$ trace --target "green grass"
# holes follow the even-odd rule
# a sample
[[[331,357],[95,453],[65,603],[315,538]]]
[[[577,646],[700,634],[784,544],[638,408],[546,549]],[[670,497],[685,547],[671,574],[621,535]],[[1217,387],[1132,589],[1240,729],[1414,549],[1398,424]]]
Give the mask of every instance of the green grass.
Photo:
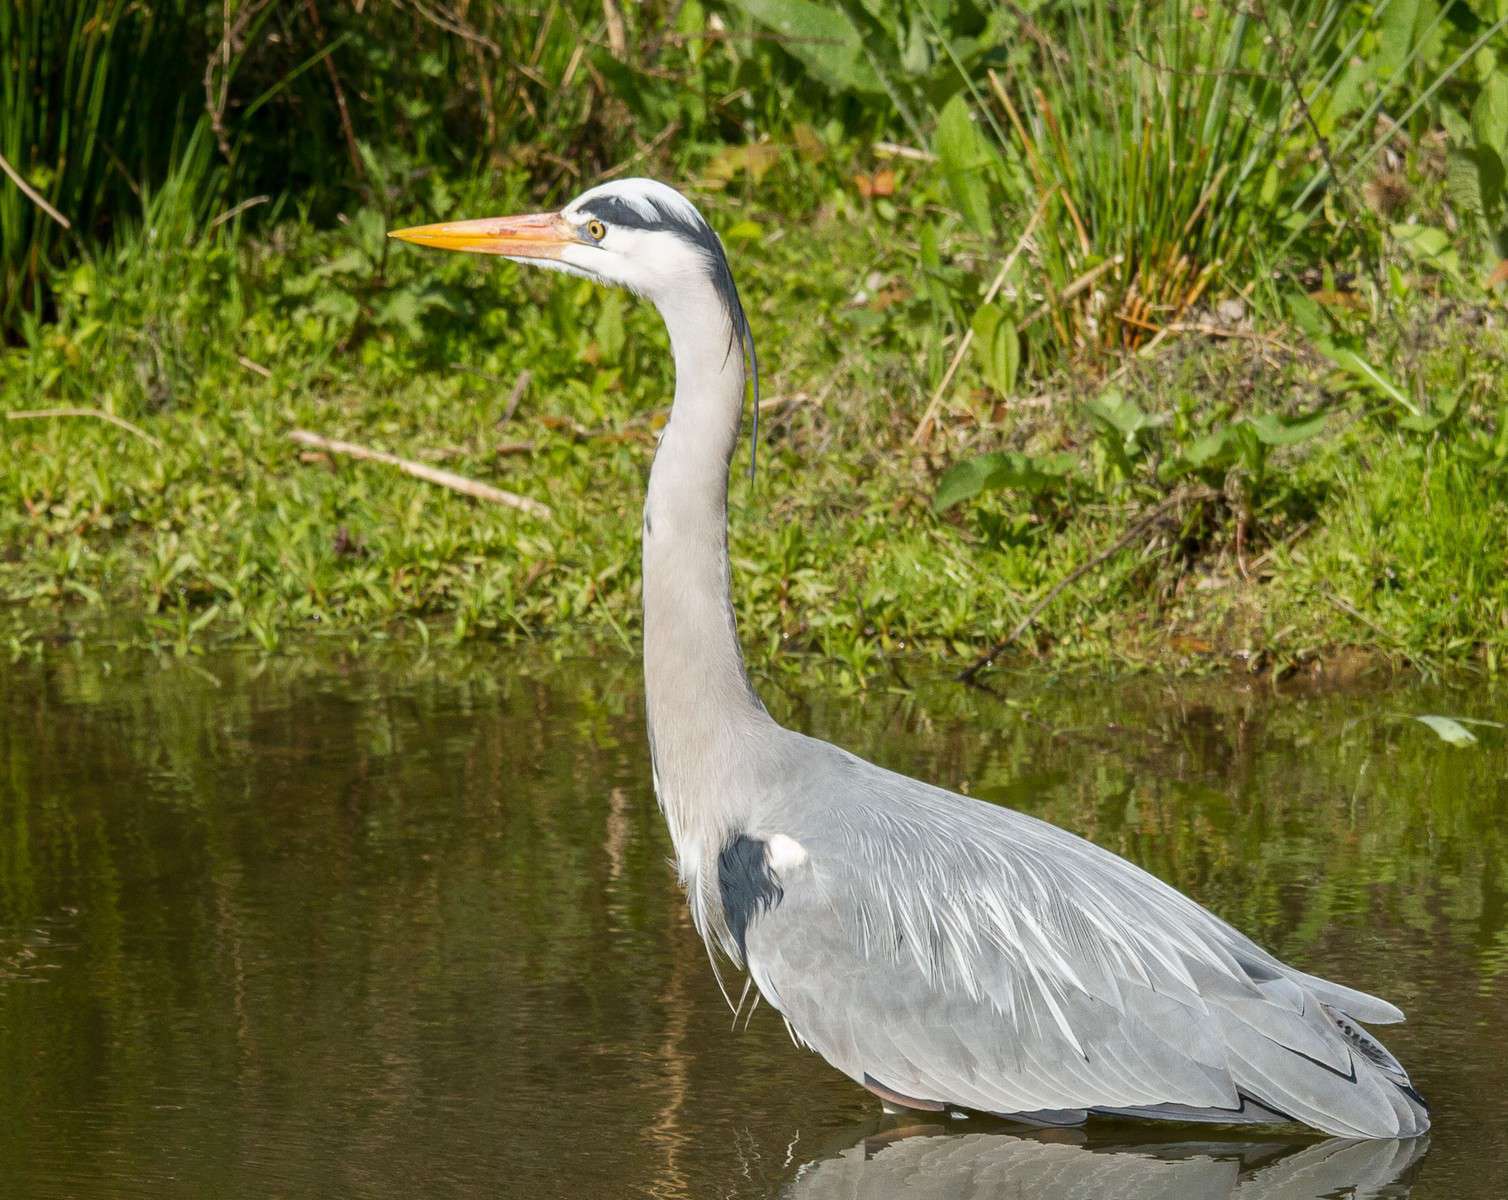
[[[0,422],[0,602],[18,654],[49,630],[98,626],[186,653],[222,640],[277,648],[306,636],[633,642],[639,613],[637,509],[671,386],[664,335],[651,309],[585,283],[393,245],[384,230],[416,221],[542,208],[613,167],[692,182],[735,258],[767,372],[760,480],[734,479],[732,543],[744,633],[762,663],[814,652],[857,683],[879,678],[916,650],[962,664],[1015,628],[1011,655],[1074,663],[1310,669],[1340,649],[1427,668],[1501,669],[1508,609],[1502,160],[1508,155],[1508,22],[1404,0],[1196,16],[1186,0],[1150,7],[1126,26],[1100,4],[931,8],[906,0],[828,8],[779,0],[712,4],[475,6],[464,29],[409,9],[246,5],[255,18],[220,65],[224,111],[132,126],[144,138],[106,172],[88,137],[132,109],[97,90],[122,80],[107,52],[137,36],[156,57],[199,64],[224,32],[217,7],[174,6],[177,24],[88,22],[116,0],[80,0],[50,24],[4,24],[8,45],[68,44],[96,89],[12,106],[0,131],[10,161],[96,217],[62,255],[40,212],[3,184],[10,290],[0,320],[0,411],[53,413]],[[550,522],[468,500],[381,466],[307,452],[288,438],[300,428],[443,466],[554,505]],[[179,94],[177,76],[135,72],[142,106]],[[27,51],[3,82],[23,81],[42,59]],[[876,137],[916,143],[880,157]]]
[[[1502,583],[1508,571],[1508,477],[1501,469],[1484,471],[1478,459],[1450,442],[1388,460],[1389,445],[1357,445],[1353,458],[1337,467],[1337,502],[1328,510],[1326,528],[1292,557],[1296,600],[1330,604],[1350,616],[1353,636],[1426,662],[1439,662],[1479,653],[1489,671],[1500,671],[1508,641],[1508,591]]]
[[[1457,405],[1432,431],[1403,428],[1400,414],[1289,329],[1225,340],[1187,338],[1127,367],[1121,398],[1162,419],[1128,440],[1090,419],[1082,402],[1104,388],[1086,375],[1052,378],[1036,393],[1003,405],[966,359],[946,425],[919,449],[909,440],[937,378],[949,329],[917,267],[935,196],[925,165],[903,169],[895,200],[866,202],[849,183],[852,149],[836,143],[823,167],[784,152],[752,202],[741,183],[704,199],[728,241],[766,366],[760,479],[733,483],[732,550],[742,629],[755,661],[775,666],[812,651],[856,683],[888,678],[896,655],[919,651],[961,664],[1019,620],[1048,588],[1115,541],[1136,516],[1170,493],[1164,465],[1247,414],[1325,411],[1327,436],[1264,453],[1259,487],[1239,456],[1204,468],[1217,496],[1184,507],[1062,593],[1012,652],[1055,662],[1206,667],[1238,655],[1282,670],[1348,644],[1430,668],[1462,663],[1496,672],[1508,641],[1508,482],[1500,381],[1508,370],[1501,309],[1470,325],[1422,285],[1409,294],[1411,380]],[[362,639],[635,641],[639,606],[638,505],[671,384],[664,334],[651,308],[588,284],[460,256],[430,255],[389,244],[370,209],[330,232],[289,221],[256,238],[190,227],[165,203],[142,231],[58,281],[59,317],[0,358],[0,409],[78,406],[113,412],[147,436],[81,417],[0,421],[0,589],[17,651],[45,632],[107,622],[129,639],[187,651],[227,640],[275,649],[310,634]],[[941,472],[960,457],[1002,447],[1071,457],[1076,469],[1060,491],[999,490],[939,516],[930,504]],[[553,522],[472,501],[374,464],[310,455],[287,438],[298,427],[434,463],[552,504]],[[409,218],[532,208],[519,179],[435,188]],[[966,292],[972,238],[944,222],[938,276]],[[1375,329],[1355,344],[1382,363],[1398,353]],[[509,420],[504,408],[523,371],[531,375]]]

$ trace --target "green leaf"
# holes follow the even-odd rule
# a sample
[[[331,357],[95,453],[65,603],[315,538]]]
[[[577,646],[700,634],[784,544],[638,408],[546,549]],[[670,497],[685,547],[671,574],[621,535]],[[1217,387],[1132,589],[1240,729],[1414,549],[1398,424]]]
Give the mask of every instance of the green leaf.
[[[1389,263],[1388,268],[1388,281],[1390,293],[1395,301],[1401,302],[1407,298],[1411,290],[1407,278],[1396,263]]]
[[[1476,157],[1484,216],[1491,218],[1499,209],[1508,193],[1508,173],[1505,169],[1505,156],[1486,146],[1477,146]]]
[[[387,223],[382,213],[372,208],[362,208],[353,216],[350,227],[356,243],[367,255],[369,259],[374,261],[382,256],[386,239]]]
[[[1411,413],[1417,415],[1418,409],[1409,397],[1386,373],[1366,359],[1351,345],[1333,336],[1331,322],[1318,303],[1305,294],[1291,294],[1285,299],[1286,306],[1295,325],[1309,337],[1315,349],[1348,374],[1369,388],[1405,407]],[[1394,226],[1394,233],[1407,228],[1420,229],[1424,227]]]
[[[1182,456],[1189,466],[1195,469],[1203,469],[1221,464],[1234,457],[1232,430],[1227,427],[1205,435],[1191,444]]]
[[[352,247],[311,271],[315,277],[326,277],[334,275],[367,275],[371,273],[372,267],[370,258],[360,249]]]
[[[1429,412],[1423,412],[1405,417],[1398,422],[1400,427],[1425,434],[1432,433],[1449,422],[1459,413],[1461,402],[1466,390],[1464,385],[1450,397]]]
[[[1296,445],[1310,439],[1322,432],[1326,423],[1326,414],[1321,413],[1311,417],[1297,420],[1286,420],[1273,413],[1264,413],[1248,418],[1248,423],[1259,439],[1266,445],[1276,447]]]
[[[408,289],[400,289],[390,293],[375,309],[373,320],[380,327],[399,327],[407,339],[415,341],[422,339],[423,331],[420,320],[421,308],[418,298],[414,292]]]
[[[1163,424],[1165,418],[1150,418],[1135,402],[1125,397],[1118,389],[1110,388],[1086,402],[1085,410],[1104,435],[1099,442],[1100,447],[1123,477],[1130,477],[1134,470],[1133,460],[1140,455],[1142,448],[1139,442],[1140,431]]]
[[[764,236],[764,227],[759,223],[751,219],[744,219],[731,226],[721,234],[724,241],[756,240]]]
[[[1450,235],[1443,229],[1415,224],[1395,224],[1391,229],[1393,236],[1401,242],[1414,254],[1421,257],[1437,257],[1448,250],[1450,246]]]
[[[1129,442],[1133,442],[1140,430],[1158,425],[1160,421],[1150,417],[1132,400],[1126,397],[1117,389],[1112,388],[1105,391],[1086,402],[1086,409],[1092,417],[1108,429],[1118,432]]]
[[[1006,488],[1022,489],[1032,495],[1041,495],[1059,486],[1072,472],[1075,460],[1073,455],[1065,453],[1034,456],[1013,452],[995,452],[955,464],[943,474],[934,498],[934,510],[940,513],[985,491]]]
[[[1236,423],[1231,430],[1231,443],[1242,466],[1255,479],[1259,479],[1265,475],[1268,446],[1258,435],[1251,421],[1245,419]]]
[[[1314,344],[1319,351],[1349,374],[1379,394],[1405,407],[1411,414],[1418,415],[1418,409],[1412,400],[1391,377],[1352,348],[1338,345],[1328,339],[1318,339]]]
[[[812,3],[808,0],[734,0],[735,4],[761,24],[781,35],[785,40],[780,43],[784,49],[807,66],[819,80],[834,90],[875,94],[883,91],[882,83],[865,55],[861,34],[839,6]]]
[[[1411,223],[1391,225],[1390,233],[1416,261],[1459,279],[1459,258],[1449,234],[1443,229]]]
[[[1004,312],[998,305],[991,303],[981,305],[976,311],[971,324],[976,350],[983,354],[980,343],[987,343],[992,337],[995,330],[1004,318]]]
[[[432,288],[417,289],[410,286],[391,289],[374,309],[373,321],[380,328],[400,327],[408,339],[421,340],[425,334],[423,316],[436,309],[454,311],[442,291]]]
[[[1446,189],[1451,202],[1460,212],[1481,217],[1485,212],[1484,197],[1482,192],[1480,168],[1475,148],[1468,150],[1452,147],[1447,153]]]
[[[1452,105],[1444,105],[1439,109],[1438,118],[1441,126],[1447,135],[1450,143],[1457,145],[1467,145],[1475,142],[1470,127],[1469,116]]]
[[[1019,337],[1015,326],[998,306],[990,304],[981,306],[972,323],[975,351],[980,359],[981,371],[986,381],[1001,396],[1013,395],[1020,365],[1020,348]]]
[[[607,292],[594,327],[594,336],[604,360],[611,362],[619,357],[626,342],[624,315],[624,304],[620,292]]]
[[[935,57],[928,39],[925,19],[920,11],[913,11],[911,15],[910,22],[900,49],[900,65],[907,74],[914,76],[923,76],[932,68]]]
[[[1484,83],[1471,112],[1471,129],[1477,145],[1492,148],[1502,159],[1508,159],[1508,70],[1500,66]]]
[[[1360,108],[1363,102],[1363,90],[1368,82],[1370,65],[1357,59],[1342,72],[1331,90],[1328,101],[1324,106],[1326,116],[1333,127]],[[1277,164],[1272,164],[1268,170],[1277,173]]]
[[[360,316],[360,306],[356,298],[348,292],[341,290],[326,290],[317,295],[309,306],[309,310],[318,315],[330,317],[343,325],[352,325]]]
[[[1312,338],[1320,338],[1328,336],[1330,332],[1330,324],[1320,306],[1306,295],[1298,292],[1287,297],[1286,304],[1291,318],[1300,331]]]
[[[1453,746],[1464,747],[1476,744],[1477,738],[1457,719],[1439,715],[1416,715],[1413,719],[1427,726],[1442,740]]]
[[[1413,46],[1420,8],[1420,0],[1394,0],[1382,10],[1378,32],[1378,51],[1373,60],[1376,77],[1384,81],[1390,79],[1405,63]]]
[[[945,179],[956,203],[969,225],[977,232],[989,236],[995,231],[984,171],[993,165],[993,154],[976,127],[967,103],[961,94],[955,94],[946,104],[940,114],[935,139],[935,147]]]
[[[935,222],[927,222],[922,226],[919,237],[920,255],[922,266],[929,271],[940,271],[942,267],[939,232]]]

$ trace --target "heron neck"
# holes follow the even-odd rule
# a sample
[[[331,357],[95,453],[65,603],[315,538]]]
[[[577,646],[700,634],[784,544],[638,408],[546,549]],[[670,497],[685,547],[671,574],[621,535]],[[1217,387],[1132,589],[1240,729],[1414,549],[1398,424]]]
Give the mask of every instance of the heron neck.
[[[710,288],[706,297],[684,296],[660,307],[670,333],[676,368],[676,395],[651,470],[643,526],[644,657],[647,717],[657,793],[676,847],[684,879],[708,853],[716,853],[736,823],[740,764],[749,761],[748,745],[770,721],[747,676],[732,607],[727,536],[727,495],[730,461],[740,430],[744,388],[743,359],[736,345],[730,352],[728,325]]]

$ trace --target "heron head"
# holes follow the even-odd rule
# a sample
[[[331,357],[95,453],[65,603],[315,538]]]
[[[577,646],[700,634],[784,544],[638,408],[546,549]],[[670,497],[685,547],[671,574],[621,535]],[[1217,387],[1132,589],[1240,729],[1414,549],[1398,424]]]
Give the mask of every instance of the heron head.
[[[698,291],[709,283],[725,309],[737,336],[743,336],[743,313],[720,240],[691,202],[670,186],[650,179],[625,179],[589,189],[557,212],[441,223],[392,231],[389,236],[418,244],[505,257],[513,261],[577,275],[629,289],[660,304]]]
[[[754,390],[756,439],[759,392],[758,364],[753,339],[720,239],[695,206],[675,189],[654,180],[639,178],[608,182],[583,193],[557,212],[432,224],[393,231],[388,236],[422,245],[494,255],[627,288],[650,299],[660,310],[676,339],[676,328],[702,331],[709,315],[719,309],[726,322],[728,353],[745,349]]]

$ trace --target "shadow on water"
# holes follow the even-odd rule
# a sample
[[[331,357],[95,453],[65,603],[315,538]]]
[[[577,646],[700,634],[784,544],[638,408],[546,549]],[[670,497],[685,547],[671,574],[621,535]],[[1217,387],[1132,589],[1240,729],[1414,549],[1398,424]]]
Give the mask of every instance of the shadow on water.
[[[1040,1135],[929,1131],[869,1132],[830,1156],[803,1164],[780,1195],[783,1200],[983,1200],[987,1198],[1027,1196],[1048,1200],[1086,1200],[1103,1197],[1123,1200],[1322,1200],[1341,1195],[1360,1200],[1410,1197],[1412,1177],[1427,1148],[1428,1138],[1405,1141],[1229,1141],[1206,1140],[1110,1142],[1063,1129]]]
[[[1287,698],[1221,684],[1003,679],[998,699],[942,683],[846,698],[786,684],[763,689],[777,716],[877,761],[1061,823],[1148,867],[1298,965],[1390,997],[1411,1019],[1383,1034],[1434,1106],[1430,1149],[1321,1143],[1214,1145],[1202,1130],[997,1132],[971,1122],[945,1135],[903,1139],[874,1121],[873,1099],[792,1042],[768,1008],[734,1029],[675,886],[644,749],[637,663],[627,658],[561,662],[500,652],[436,659],[315,653],[266,661],[234,654],[168,662],[73,647],[0,668],[0,1191],[13,1198],[246,1195],[603,1197],[1321,1195],[1323,1190],[1486,1200],[1508,1194],[1508,1112],[1501,1065],[1508,1047],[1508,744],[1488,725],[1470,749],[1451,748],[1409,716],[1432,712],[1502,721],[1508,706],[1495,691],[1407,686]]]

